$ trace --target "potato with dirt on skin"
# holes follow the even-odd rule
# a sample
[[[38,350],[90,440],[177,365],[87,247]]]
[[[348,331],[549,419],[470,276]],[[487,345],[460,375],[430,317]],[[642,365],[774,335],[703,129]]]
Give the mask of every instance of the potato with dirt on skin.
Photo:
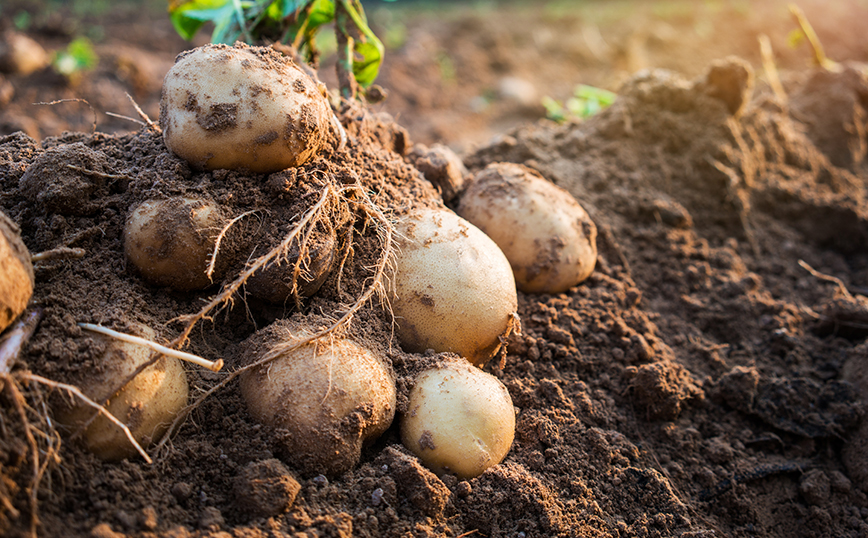
[[[391,425],[396,408],[396,393],[394,376],[384,357],[350,338],[333,336],[283,352],[273,361],[243,374],[240,387],[250,413],[254,419],[275,429],[279,448],[292,464],[308,474],[338,475],[358,464],[363,446],[378,438]],[[297,343],[314,334],[316,327],[309,319],[280,320],[250,337],[243,346],[243,360],[252,363],[275,351],[276,346]]]
[[[585,210],[570,193],[548,181],[535,171],[523,165],[511,163],[492,163],[476,175],[461,197],[457,212],[485,232],[502,250],[510,262],[518,289],[527,293],[561,293],[585,280],[592,273],[596,263],[596,227]]]
[[[91,337],[105,345],[105,349],[95,362],[95,366],[78,385],[79,389],[92,400],[101,402],[110,397],[105,409],[122,423],[126,425],[137,442],[144,447],[161,436],[178,414],[187,404],[188,384],[185,371],[179,360],[173,357],[163,357],[140,373],[114,395],[107,393],[119,385],[141,365],[151,359],[152,351],[144,346],[112,339],[100,334]],[[121,428],[100,414],[85,429],[83,439],[88,449],[104,461],[117,461],[134,456],[138,453]],[[56,415],[59,422],[67,427],[76,429],[85,425],[95,412],[94,408],[72,397],[56,405]],[[146,325],[137,324],[132,334],[150,340],[154,340],[155,332]]]
[[[164,79],[161,98],[160,123],[167,148],[199,169],[244,169],[257,173],[268,173],[302,165],[313,157],[325,144],[332,116],[331,110],[323,88],[315,82],[293,61],[269,47],[252,47],[240,43],[233,47],[216,44],[206,45],[180,54]]]
[[[426,370],[418,375],[409,396],[409,406],[401,421],[401,436],[403,444],[428,467],[438,474],[454,474],[463,480],[478,476],[488,468],[501,462],[510,449],[515,434],[515,410],[507,389],[497,378],[460,359],[447,359],[443,364]]]
[[[441,208],[418,210],[401,219],[396,226],[399,238],[395,272],[389,283],[388,296],[402,347],[409,352],[423,352],[429,349],[439,352],[454,352],[478,366],[486,363],[501,347],[501,337],[507,336],[516,320],[517,296],[512,271],[506,258],[494,242],[477,228],[450,210]]]
[[[29,251],[21,240],[19,227],[1,211],[0,213],[0,332],[10,325],[26,308],[34,289],[34,274]]]
[[[128,217],[124,235],[124,245],[126,257],[148,282],[160,286],[166,286],[181,291],[197,290],[208,287],[212,282],[207,273],[211,258],[214,253],[217,238],[225,222],[220,207],[212,201],[197,198],[176,197],[160,200],[148,200],[139,205]],[[217,270],[223,269],[225,264],[219,263]]]

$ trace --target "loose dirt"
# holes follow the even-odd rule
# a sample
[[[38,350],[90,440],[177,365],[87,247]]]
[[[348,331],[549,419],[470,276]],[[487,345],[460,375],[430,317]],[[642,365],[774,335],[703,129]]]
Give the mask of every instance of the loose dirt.
[[[587,281],[561,295],[518,295],[523,334],[512,337],[504,360],[485,367],[508,387],[517,411],[516,441],[504,462],[471,481],[435,476],[401,445],[396,422],[345,474],[328,477],[303,471],[279,451],[271,431],[250,419],[234,383],[202,402],[150,465],[139,459],[104,464],[63,431],[60,459],[49,466],[38,491],[40,534],[101,537],[428,536],[550,537],[555,536],[865,536],[868,532],[868,425],[862,420],[867,393],[868,165],[868,80],[861,65],[850,61],[839,73],[813,68],[781,71],[788,100],[780,102],[756,69],[755,34],[734,46],[749,63],[703,41],[693,51],[702,65],[684,61],[661,29],[639,42],[653,68],[622,77],[616,104],[587,120],[561,124],[525,118],[507,132],[508,113],[491,122],[491,108],[468,118],[484,126],[470,135],[443,139],[461,148],[470,174],[493,162],[521,162],[572,193],[590,213],[599,231],[597,269]],[[169,341],[183,328],[177,317],[196,312],[218,288],[184,294],[149,285],[124,261],[122,232],[126,216],[144,199],[174,195],[207,196],[236,214],[261,209],[234,230],[241,237],[262,237],[261,250],[285,232],[273,215],[296,215],[311,205],[324,182],[360,185],[393,216],[417,205],[442,205],[438,193],[412,164],[412,143],[442,141],[433,126],[444,118],[405,120],[404,96],[392,96],[397,123],[380,113],[391,105],[349,108],[340,116],[352,140],[344,149],[335,143],[308,165],[267,176],[223,171],[197,172],[167,151],[154,128],[90,134],[90,128],[37,140],[19,132],[0,138],[0,208],[16,222],[31,253],[62,247],[83,248],[84,258],[38,262],[33,303],[44,317],[20,356],[17,369],[73,384],[92,368],[100,347],[75,324],[84,321],[122,329],[145,322]],[[16,537],[29,532],[31,453],[8,390],[0,400],[0,533]],[[298,315],[298,307],[241,299],[194,330],[188,350],[226,361],[229,372],[243,362],[241,341],[278,318]],[[349,258],[339,283],[335,273],[300,310],[330,316],[363,291],[381,245],[376,227],[357,210]],[[398,410],[405,408],[413,373],[437,355],[404,353],[390,340],[390,318],[376,301],[361,311],[350,329],[361,338],[379,340],[398,376]],[[430,22],[429,36],[472,34],[485,45],[466,48],[466,55],[509,63],[529,50],[500,44],[506,36],[467,16],[468,23]],[[840,60],[868,60],[867,52],[843,30],[830,38],[829,55]],[[61,396],[33,383],[23,390],[36,414]],[[214,385],[225,375],[189,368],[194,395]],[[693,14],[664,20],[671,28],[692,28],[704,18]],[[778,9],[769,1],[749,14],[751,31],[765,29],[755,18]],[[232,242],[241,261],[255,251],[241,240]],[[818,28],[847,16],[836,11],[816,19]],[[494,81],[505,69],[479,68],[480,77]],[[398,86],[398,67],[389,67],[383,79]],[[743,16],[730,4],[720,20]],[[403,76],[415,79],[410,61]]]

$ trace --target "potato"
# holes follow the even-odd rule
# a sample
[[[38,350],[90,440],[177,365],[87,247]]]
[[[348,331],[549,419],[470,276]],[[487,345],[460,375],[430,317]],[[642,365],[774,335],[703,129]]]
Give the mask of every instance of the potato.
[[[510,449],[515,434],[515,412],[511,398],[505,386],[496,378],[464,361],[449,360],[440,366],[426,370],[417,376],[415,384],[410,393],[408,410],[401,420],[401,436],[403,444],[437,474],[451,473],[462,479],[469,479],[478,476],[488,468],[501,462]]]
[[[159,361],[141,372],[121,390],[112,396],[106,408],[115,417],[128,427],[136,441],[144,447],[161,436],[178,413],[186,406],[188,395],[188,385],[185,370],[178,359],[171,357],[162,357]],[[105,350],[79,387],[82,392],[94,401],[102,402],[109,396],[108,392],[120,384],[138,367],[150,359],[152,350],[139,345],[116,340],[97,334],[92,338],[105,343]],[[117,461],[136,455],[137,451],[120,428],[101,414],[85,429],[84,440],[88,449],[102,459],[108,461]],[[56,417],[61,424],[74,428],[82,426],[95,412],[94,408],[76,400],[66,400],[57,407]],[[144,325],[138,325],[134,334],[153,341],[155,331]]]
[[[397,323],[397,333],[403,348],[410,352],[423,352],[428,349],[453,352],[478,365],[485,364],[501,347],[500,337],[508,332],[517,308],[515,283],[508,261],[494,242],[474,226],[448,209],[427,209],[408,216],[397,224],[399,252],[396,261],[397,269],[390,281],[388,298]]]
[[[334,264],[337,239],[334,228],[326,230],[315,230],[311,237],[306,258],[302,264],[301,271],[296,280],[296,294],[301,298],[309,297],[316,293],[328,277]],[[295,275],[295,266],[299,259],[298,247],[293,247],[287,256],[274,261],[252,275],[246,283],[246,291],[254,297],[275,304],[286,304],[292,298],[293,282]]]
[[[349,338],[333,337],[286,352],[270,363],[244,374],[241,380],[241,392],[254,419],[278,430],[277,443],[290,462],[307,474],[339,475],[358,463],[363,445],[376,439],[391,425],[396,407],[396,393],[394,376],[384,358]],[[248,361],[254,362],[268,353],[280,342],[297,342],[314,333],[313,325],[306,320],[280,320],[252,336],[245,344],[243,353]]]
[[[128,217],[125,229],[125,253],[127,258],[150,283],[160,286],[167,286],[180,291],[203,289],[213,283],[206,273],[215,247],[217,237],[224,223],[221,210],[214,202],[193,198],[178,197],[161,200],[148,200],[139,205]],[[219,268],[223,269],[225,264],[221,263]]]
[[[29,252],[20,237],[20,232],[18,226],[2,212],[0,212],[0,332],[10,325],[25,309],[32,295],[34,287],[34,275]]]
[[[510,262],[518,289],[527,293],[557,293],[565,291],[586,279],[593,271],[596,261],[596,227],[586,212],[570,193],[546,180],[536,172],[522,165],[510,163],[493,163],[477,174],[460,199],[457,212],[485,232],[502,250]]]
[[[164,78],[161,99],[160,125],[167,148],[196,167],[207,169],[245,169],[258,173],[268,173],[303,164],[313,157],[325,143],[332,115],[324,89],[320,87],[290,59],[267,47],[250,47],[240,43],[233,47],[222,45],[206,45],[181,54]]]

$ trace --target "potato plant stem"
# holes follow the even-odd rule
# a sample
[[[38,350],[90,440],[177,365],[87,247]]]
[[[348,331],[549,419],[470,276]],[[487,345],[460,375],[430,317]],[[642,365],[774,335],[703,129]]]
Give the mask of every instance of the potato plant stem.
[[[193,363],[215,372],[219,371],[223,365],[223,359],[214,362],[192,354],[169,348],[146,339],[116,331],[103,326],[86,323],[78,323],[78,326],[84,329],[102,334],[119,340],[147,347],[160,354],[173,357]]]

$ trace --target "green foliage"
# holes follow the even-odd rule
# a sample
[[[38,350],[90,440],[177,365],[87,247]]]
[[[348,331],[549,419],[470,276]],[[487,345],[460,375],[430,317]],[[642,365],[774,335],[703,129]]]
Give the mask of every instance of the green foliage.
[[[98,57],[89,39],[84,37],[80,37],[75,39],[63,50],[57,53],[53,61],[53,66],[56,71],[61,74],[68,77],[80,72],[89,70],[95,67],[98,62]]]
[[[231,44],[240,40],[252,45],[267,42],[279,42],[293,45],[309,62],[315,62],[319,54],[316,35],[324,26],[334,23],[336,32],[347,38],[355,34],[352,43],[351,58],[343,59],[352,69],[356,82],[363,87],[369,86],[376,79],[383,57],[383,45],[370,29],[359,0],[177,0],[170,2],[169,11],[171,20],[177,32],[188,41],[208,22],[214,25],[211,42]]]
[[[572,119],[584,119],[596,114],[613,103],[617,95],[606,90],[581,84],[575,87],[573,96],[564,103],[555,100],[547,96],[543,98],[542,103],[545,109],[547,117],[559,123]]]

